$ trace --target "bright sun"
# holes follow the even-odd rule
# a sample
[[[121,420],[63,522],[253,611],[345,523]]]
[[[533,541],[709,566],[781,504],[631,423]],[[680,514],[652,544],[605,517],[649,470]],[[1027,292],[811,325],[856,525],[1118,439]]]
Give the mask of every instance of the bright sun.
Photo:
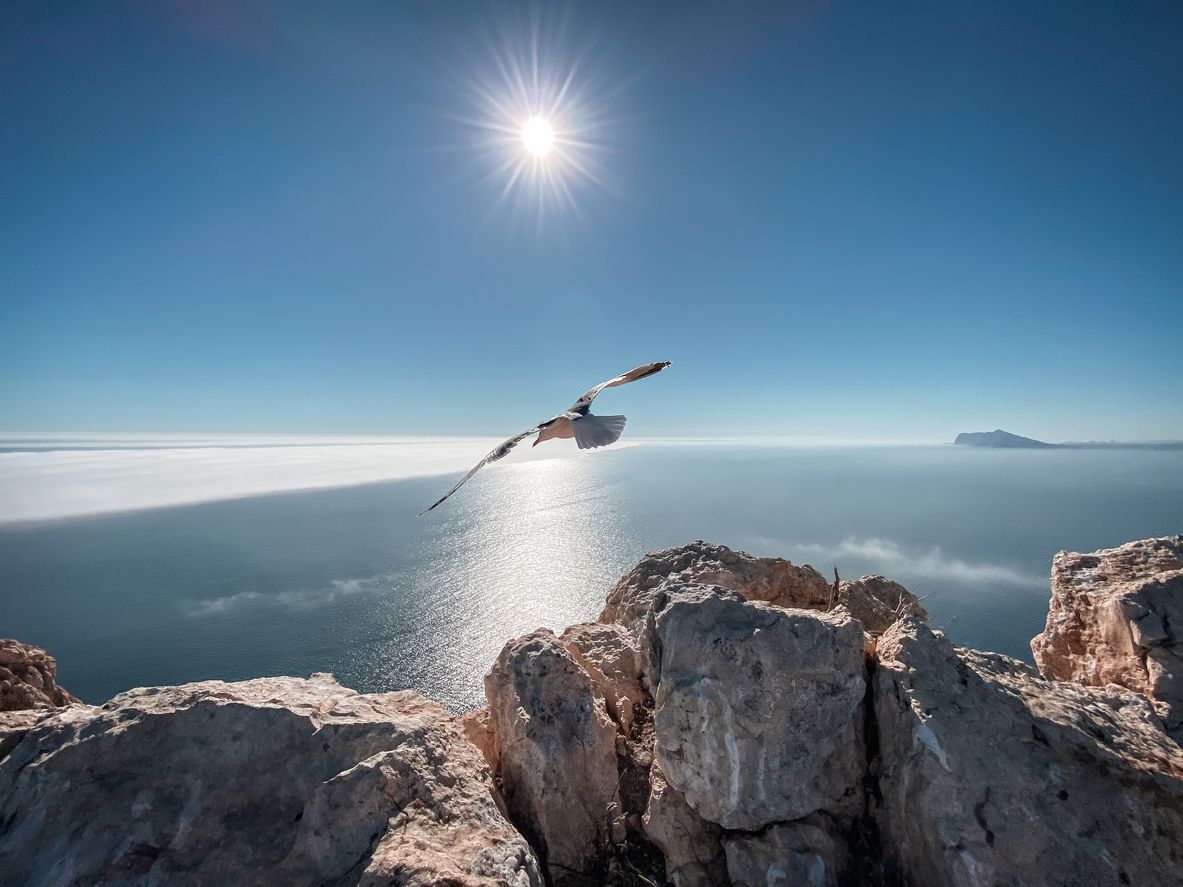
[[[523,126],[521,136],[525,147],[529,152],[537,157],[541,158],[548,154],[553,146],[555,138],[555,134],[552,125],[545,118],[535,115],[530,118]]]

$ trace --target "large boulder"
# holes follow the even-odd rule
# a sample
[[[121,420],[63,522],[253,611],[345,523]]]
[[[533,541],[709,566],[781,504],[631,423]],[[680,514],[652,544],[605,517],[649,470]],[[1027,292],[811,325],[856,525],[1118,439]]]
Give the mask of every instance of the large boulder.
[[[862,808],[864,668],[864,632],[844,609],[821,613],[745,601],[738,593],[714,586],[666,586],[656,599],[645,634],[654,698],[655,756],[666,779],[699,815],[728,829],[756,830],[776,821],[793,820],[822,809],[855,816]]]
[[[648,554],[620,579],[609,594],[598,621],[619,623],[635,634],[640,633],[656,592],[663,583],[717,585],[740,593],[745,599],[765,601],[786,607],[826,610],[832,605],[832,585],[810,566],[797,566],[781,558],[760,558],[722,546],[699,541],[683,546]]]
[[[1023,663],[1003,656],[954,647],[918,620],[900,622],[879,639],[874,694],[879,751],[878,783],[882,798],[877,816],[885,853],[907,883],[923,887],[953,884],[1115,885],[1183,883],[1183,751],[1162,732],[1150,704],[1139,695],[1045,680]]]
[[[1144,693],[1156,702],[1172,734],[1183,740],[1183,535],[1141,540],[1090,553],[1060,552],[1053,560],[1050,603],[1045,630],[1030,642],[1039,669],[1046,677],[1098,687],[1111,683]]]
[[[338,685],[329,675],[314,675],[312,679],[270,678],[231,684],[218,681],[129,691],[100,707],[70,706],[34,723],[0,762],[0,870],[4,883],[28,885],[136,884],[379,885],[542,885],[539,867],[528,845],[498,811],[486,765],[445,709],[411,692],[362,695]]]
[[[507,643],[485,680],[492,748],[503,796],[512,821],[525,833],[543,860],[553,884],[590,884],[599,881],[615,834],[622,828],[616,748],[617,727],[595,682],[571,655],[563,641],[546,629]]]
[[[21,643],[12,639],[0,639],[0,712],[30,709],[49,709],[79,702],[77,698],[56,684],[56,660],[41,648]]]

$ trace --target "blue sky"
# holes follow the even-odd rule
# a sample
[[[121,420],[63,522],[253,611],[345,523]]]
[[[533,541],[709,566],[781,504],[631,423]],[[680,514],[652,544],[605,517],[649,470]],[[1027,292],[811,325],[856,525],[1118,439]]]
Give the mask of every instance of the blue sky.
[[[772,435],[947,440],[959,431],[1000,427],[1048,439],[1183,438],[1183,54],[1183,7],[1173,3],[789,4],[591,4],[566,8],[452,3],[218,3],[9,4],[0,28],[0,428],[149,431],[510,433],[564,407],[591,383],[645,361],[673,359],[669,373],[604,397],[601,412],[626,412],[636,435]],[[535,32],[546,70],[568,72],[593,128],[584,155],[601,181],[572,180],[573,204],[534,209],[526,187],[503,199],[504,177],[492,168],[478,87],[502,90],[492,57],[518,59]]]

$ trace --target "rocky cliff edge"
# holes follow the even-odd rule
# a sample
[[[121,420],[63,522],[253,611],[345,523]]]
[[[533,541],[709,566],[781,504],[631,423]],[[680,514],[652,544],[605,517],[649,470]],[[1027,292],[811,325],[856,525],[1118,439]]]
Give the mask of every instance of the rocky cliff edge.
[[[324,675],[132,690],[99,707],[62,702],[0,714],[0,882],[18,884],[151,884],[738,885],[1114,885],[1183,883],[1183,751],[1172,736],[1178,725],[1174,678],[1183,536],[1055,559],[1048,627],[1033,643],[1043,674],[1018,661],[955,646],[928,625],[919,600],[883,576],[831,583],[811,568],[698,542],[649,555],[616,584],[598,621],[554,633],[544,629],[508,642],[484,681],[488,705],[459,718],[412,692],[359,695]]]

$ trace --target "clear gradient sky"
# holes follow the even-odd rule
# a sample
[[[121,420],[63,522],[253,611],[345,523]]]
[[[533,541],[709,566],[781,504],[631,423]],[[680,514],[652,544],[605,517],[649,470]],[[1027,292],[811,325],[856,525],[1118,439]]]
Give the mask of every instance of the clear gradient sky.
[[[1183,21],[1180,3],[592,3],[567,8],[444,3],[144,2],[8,3],[0,14],[0,430],[511,433],[564,407],[590,384],[642,362],[672,359],[669,373],[605,396],[601,411],[629,413],[632,435],[754,434],[929,440],[998,427],[1046,439],[1183,438]],[[492,168],[481,93],[503,89],[492,58],[516,59],[529,47],[533,21],[544,69],[567,73],[594,127],[585,156],[601,182],[570,181],[574,204],[535,210],[521,184],[504,200],[505,177]]]

